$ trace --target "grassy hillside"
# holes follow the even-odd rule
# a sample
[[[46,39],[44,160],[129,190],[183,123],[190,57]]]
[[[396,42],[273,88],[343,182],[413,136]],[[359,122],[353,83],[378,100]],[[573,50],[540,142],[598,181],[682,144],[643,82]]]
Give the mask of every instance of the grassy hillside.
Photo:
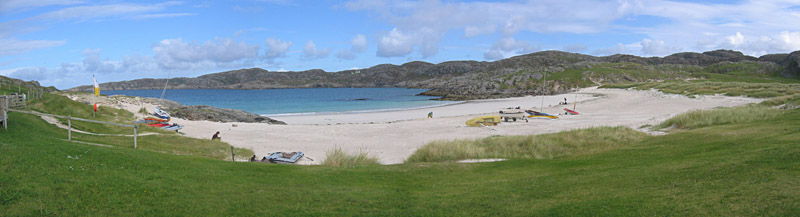
[[[179,135],[175,132],[153,128],[140,124],[138,132],[146,135],[138,137],[138,149],[181,155],[194,155],[229,160],[231,156],[230,151],[230,145],[224,142],[184,137]],[[74,101],[58,94],[46,94],[41,98],[29,98],[25,109],[44,113],[117,123],[130,124],[135,120],[133,114],[123,109],[108,107],[100,107],[96,115],[92,116],[92,105]],[[133,136],[133,128],[79,121],[72,121],[72,128],[101,135],[84,134],[73,132],[71,137],[77,141],[85,142],[131,149],[134,147]],[[253,155],[252,151],[247,149],[235,148],[234,151],[240,159],[246,159]],[[67,130],[61,129],[49,134],[43,134],[47,136],[67,140]],[[62,124],[67,125],[67,119],[58,119]],[[11,119],[11,123],[19,121]]]
[[[193,156],[180,156],[123,148],[109,148],[70,143],[50,135],[64,133],[34,116],[13,113],[9,131],[0,131],[0,216],[32,215],[132,215],[136,216],[211,215],[223,216],[284,215],[423,215],[462,216],[466,215],[557,216],[593,215],[622,216],[699,216],[800,215],[800,146],[800,111],[792,110],[771,119],[710,126],[666,135],[625,142],[612,150],[550,159],[514,159],[502,162],[475,164],[440,163],[411,163],[387,166],[374,165],[345,168],[321,166],[302,166],[228,162]]]

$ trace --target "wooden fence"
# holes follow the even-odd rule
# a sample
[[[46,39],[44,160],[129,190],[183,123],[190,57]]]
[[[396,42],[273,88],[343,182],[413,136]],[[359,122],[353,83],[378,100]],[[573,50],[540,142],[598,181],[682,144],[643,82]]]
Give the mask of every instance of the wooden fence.
[[[43,113],[32,111],[26,111],[11,109],[7,107],[3,107],[3,125],[7,131],[7,121],[8,123],[7,114],[8,111],[35,115],[40,116],[48,116],[52,117],[57,118],[67,119],[68,125],[68,140],[72,142],[72,130],[71,124],[73,120],[80,121],[118,126],[125,127],[129,127],[133,128],[133,132],[134,148],[136,149],[138,145],[137,143],[138,137],[138,126],[134,124],[125,124],[109,122],[93,120],[78,118],[67,116],[56,115]]]

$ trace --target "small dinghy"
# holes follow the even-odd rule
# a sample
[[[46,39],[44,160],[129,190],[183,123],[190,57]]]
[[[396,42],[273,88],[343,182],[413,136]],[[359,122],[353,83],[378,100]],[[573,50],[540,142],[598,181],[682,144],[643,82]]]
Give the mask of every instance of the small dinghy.
[[[173,125],[168,125],[160,127],[160,129],[168,130],[173,131],[177,131],[183,128],[183,125],[180,125],[176,123],[171,124]]]
[[[263,158],[262,162],[265,160],[274,163],[294,164],[304,156],[304,152],[293,152],[289,153],[281,152],[274,152],[276,153],[272,153],[268,156]]]
[[[167,112],[163,110],[158,107],[156,107],[154,112],[153,115],[162,119],[170,120],[170,114]]]

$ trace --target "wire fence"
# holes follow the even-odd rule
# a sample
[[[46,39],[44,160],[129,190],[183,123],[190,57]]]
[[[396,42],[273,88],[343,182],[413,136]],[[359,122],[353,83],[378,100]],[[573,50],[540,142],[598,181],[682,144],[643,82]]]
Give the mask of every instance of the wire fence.
[[[111,125],[123,127],[128,127],[133,128],[133,133],[134,149],[136,149],[138,145],[138,126],[134,124],[125,124],[110,122],[101,121],[79,118],[68,116],[57,115],[37,112],[33,111],[27,111],[12,109],[5,107],[3,109],[3,124],[5,129],[7,130],[7,123],[8,121],[7,112],[15,112],[40,116],[48,116],[50,117],[66,119],[67,121],[68,137],[68,141],[72,141],[72,120],[81,121],[94,123]]]

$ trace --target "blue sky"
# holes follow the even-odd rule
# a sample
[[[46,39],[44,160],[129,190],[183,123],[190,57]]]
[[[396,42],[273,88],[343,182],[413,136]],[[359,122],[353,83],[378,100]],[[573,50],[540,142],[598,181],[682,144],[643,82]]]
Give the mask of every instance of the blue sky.
[[[358,0],[348,1],[242,0],[220,1],[95,1],[73,0],[1,0],[0,5],[0,75],[40,82],[61,89],[90,84],[92,75],[102,82],[147,78],[188,77],[234,69],[258,67],[272,71],[320,69],[334,71],[368,67],[385,63],[399,64],[416,60],[436,63],[455,60],[490,61],[543,50],[558,50],[601,56],[620,53],[644,56],[662,56],[677,52],[699,52],[718,49],[732,49],[756,56],[771,53],[786,53],[800,49],[800,0],[716,1],[619,0],[613,1],[578,0],[502,1],[426,1]]]

